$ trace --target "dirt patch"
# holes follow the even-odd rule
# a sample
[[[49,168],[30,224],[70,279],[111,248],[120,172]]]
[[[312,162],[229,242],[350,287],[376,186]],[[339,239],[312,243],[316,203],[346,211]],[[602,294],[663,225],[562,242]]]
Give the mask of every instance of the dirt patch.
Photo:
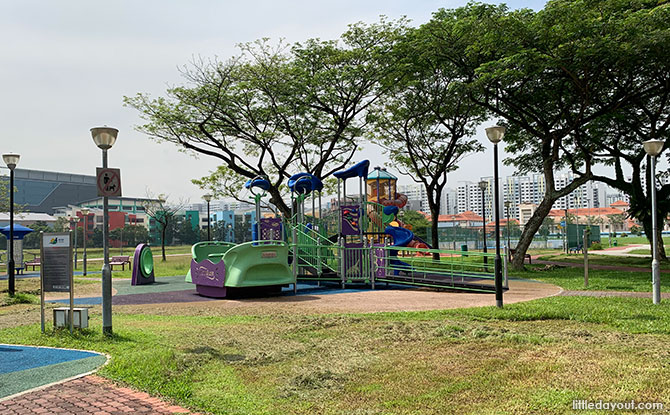
[[[126,313],[140,313],[166,315],[205,315],[238,314],[270,314],[287,313],[291,314],[358,313],[405,311],[418,311],[489,306],[495,306],[495,295],[489,294],[439,291],[428,289],[405,289],[403,290],[378,290],[358,291],[349,293],[304,295],[232,300],[205,301],[200,302],[115,306],[115,311]],[[510,290],[504,293],[504,302],[508,304],[556,295],[563,290],[559,287],[551,284],[522,281],[510,281]]]

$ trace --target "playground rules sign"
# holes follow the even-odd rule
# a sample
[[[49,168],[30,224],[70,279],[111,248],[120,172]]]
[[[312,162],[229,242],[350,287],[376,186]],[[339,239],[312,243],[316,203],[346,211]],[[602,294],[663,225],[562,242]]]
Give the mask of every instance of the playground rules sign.
[[[71,285],[71,273],[72,271],[70,233],[46,233],[42,234],[41,271],[44,292],[66,292],[70,291]]]
[[[121,191],[120,169],[116,168],[96,168],[98,197],[118,197],[122,196]]]

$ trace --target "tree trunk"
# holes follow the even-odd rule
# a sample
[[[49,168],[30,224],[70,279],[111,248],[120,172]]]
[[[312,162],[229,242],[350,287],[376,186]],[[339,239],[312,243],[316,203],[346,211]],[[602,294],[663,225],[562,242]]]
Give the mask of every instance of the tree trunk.
[[[435,207],[431,207],[431,230],[432,244],[434,249],[439,249],[438,223],[439,219],[439,208]],[[440,257],[439,253],[432,253],[432,257],[434,261],[440,261]]]
[[[267,191],[270,195],[270,201],[280,212],[283,217],[287,219],[291,217],[291,210],[289,206],[285,203],[280,192],[277,188],[273,186]],[[256,219],[259,220],[260,218]]]
[[[524,227],[519,241],[515,249],[515,254],[512,260],[512,265],[515,270],[524,270],[524,257],[535,235],[541,226],[544,219],[549,213],[556,199],[555,198],[549,199],[545,196],[545,197],[540,204],[528,222]]]
[[[165,262],[166,261],[165,246],[165,239],[167,226],[167,222],[162,228],[161,233],[161,241],[162,257],[162,261]]]

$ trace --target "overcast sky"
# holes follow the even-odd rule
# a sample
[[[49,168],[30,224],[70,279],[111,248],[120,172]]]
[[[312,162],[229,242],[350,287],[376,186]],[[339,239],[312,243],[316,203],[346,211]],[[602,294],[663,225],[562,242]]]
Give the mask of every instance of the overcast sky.
[[[380,14],[393,18],[408,16],[415,26],[426,22],[437,8],[463,6],[466,1],[398,0],[279,1],[211,1],[207,0],[97,1],[90,0],[68,1],[0,0],[0,111],[0,152],[17,152],[21,154],[20,168],[94,174],[102,156],[90,137],[89,128],[106,124],[120,129],[117,143],[109,152],[110,167],[121,167],[124,196],[143,197],[147,187],[155,193],[165,192],[176,198],[185,197],[198,203],[202,192],[189,181],[203,176],[216,167],[216,161],[204,156],[198,159],[179,152],[174,145],[155,143],[133,129],[140,121],[136,110],[122,106],[122,96],[145,92],[157,96],[162,95],[168,86],[182,83],[178,69],[196,56],[226,58],[237,53],[236,44],[267,37],[295,42],[310,38],[337,39],[351,22],[376,22]],[[458,171],[450,176],[450,188],[462,180],[474,180],[492,173],[491,151],[465,159]],[[366,148],[355,161],[368,157],[373,165],[381,165],[385,160],[376,149]],[[542,8],[544,1],[508,2],[511,7]],[[477,136],[487,142],[482,129]],[[512,173],[511,169],[503,168],[503,174]]]

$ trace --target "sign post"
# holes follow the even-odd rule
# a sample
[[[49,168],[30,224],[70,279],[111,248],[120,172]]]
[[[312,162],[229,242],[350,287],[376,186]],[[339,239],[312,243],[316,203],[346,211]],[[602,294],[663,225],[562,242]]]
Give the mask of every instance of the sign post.
[[[41,263],[40,270],[41,302],[41,329],[43,333],[45,332],[44,297],[44,292],[69,292],[70,296],[69,321],[70,333],[73,333],[73,315],[74,297],[72,253],[71,232],[63,232],[59,233],[41,233],[40,243]]]
[[[121,188],[120,169],[116,168],[105,168],[107,167],[100,168],[96,168],[97,183],[98,197],[122,197]]]

